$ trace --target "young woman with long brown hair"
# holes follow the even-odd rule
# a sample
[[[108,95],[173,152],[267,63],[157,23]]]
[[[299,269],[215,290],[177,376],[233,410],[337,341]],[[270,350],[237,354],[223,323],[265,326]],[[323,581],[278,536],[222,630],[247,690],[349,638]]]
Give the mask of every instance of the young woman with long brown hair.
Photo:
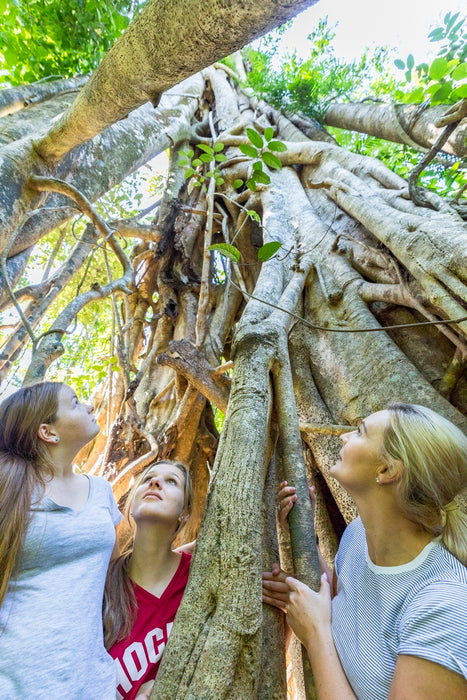
[[[105,587],[104,606],[104,622],[105,644],[117,665],[117,700],[130,700],[148,697],[159,667],[160,661],[188,580],[191,556],[186,551],[172,550],[174,538],[189,518],[192,499],[192,488],[189,473],[183,463],[174,461],[161,461],[150,465],[140,474],[131,490],[125,506],[126,515],[133,532],[121,555],[111,562]]]
[[[71,700],[115,700],[115,669],[112,659],[104,648],[102,626],[102,603],[105,578],[112,552],[117,553],[115,527],[121,518],[109,484],[103,479],[78,473],[73,469],[73,461],[81,448],[98,434],[99,427],[94,417],[92,406],[80,403],[73,389],[61,383],[45,382],[18,390],[0,404],[0,695],[3,700],[67,698]]]
[[[467,518],[458,501],[458,496],[465,496],[467,481],[467,438],[456,426],[430,409],[418,405],[395,404],[364,419],[358,429],[341,437],[343,446],[338,460],[329,473],[351,494],[360,515],[344,531],[336,558],[334,575],[337,593],[331,601],[331,582],[323,572],[319,594],[277,568],[263,575],[263,600],[285,611],[288,623],[306,648],[312,665],[318,700],[456,700],[467,697],[467,621]],[[283,525],[296,499],[293,486],[282,483],[279,492],[280,521]]]

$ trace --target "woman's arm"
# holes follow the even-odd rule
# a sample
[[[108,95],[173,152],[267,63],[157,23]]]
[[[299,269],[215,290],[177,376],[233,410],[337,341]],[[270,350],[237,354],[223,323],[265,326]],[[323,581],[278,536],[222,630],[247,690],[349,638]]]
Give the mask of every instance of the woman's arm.
[[[400,655],[397,660],[388,700],[438,700],[442,698],[446,700],[459,700],[467,697],[467,681],[463,676],[437,663],[418,657],[406,655]]]
[[[289,601],[286,605],[288,623],[307,651],[312,667],[317,696],[318,700],[357,700],[342,667],[333,641],[331,629],[331,592],[326,573],[321,576],[321,584],[320,591],[316,593],[303,583],[291,577],[286,577],[285,582],[290,590]]]

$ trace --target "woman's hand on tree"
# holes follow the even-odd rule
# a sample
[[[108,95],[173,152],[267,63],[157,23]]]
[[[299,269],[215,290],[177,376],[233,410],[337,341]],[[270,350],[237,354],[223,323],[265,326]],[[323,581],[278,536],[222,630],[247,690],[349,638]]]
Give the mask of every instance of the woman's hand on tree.
[[[287,517],[298,497],[295,492],[295,487],[289,486],[287,481],[282,481],[278,488],[276,498],[277,502],[278,516],[280,526],[287,532],[289,529]],[[311,486],[309,489],[309,494],[312,511],[314,512],[316,501],[316,496],[315,487]]]
[[[285,612],[289,599],[289,595],[290,591],[289,587],[285,582],[288,576],[286,572],[282,571],[277,563],[273,563],[271,572],[263,572],[262,577],[262,599],[264,603],[267,603]]]
[[[301,642],[308,648],[316,630],[331,626],[331,592],[326,572],[321,577],[320,592],[314,592],[307,585],[288,575],[283,583],[288,587],[289,595],[285,608],[287,615],[287,622]]]

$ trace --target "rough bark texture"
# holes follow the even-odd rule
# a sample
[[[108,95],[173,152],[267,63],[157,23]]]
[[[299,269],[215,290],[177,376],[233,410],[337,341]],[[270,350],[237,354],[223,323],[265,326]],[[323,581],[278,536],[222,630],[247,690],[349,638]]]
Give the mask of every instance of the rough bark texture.
[[[439,122],[452,106],[448,105],[438,105],[431,107],[420,105],[369,104],[363,103],[349,104],[331,104],[326,112],[324,120],[326,125],[368,134],[376,137],[411,146],[418,150],[430,150],[444,129]],[[467,119],[464,117],[454,133],[443,146],[443,151],[461,158],[467,154]]]
[[[49,167],[31,148],[36,128],[45,129],[47,114],[63,109],[63,96],[51,98],[47,113],[38,103],[26,119],[21,110],[8,116],[9,142],[0,147],[2,177],[10,177],[0,189],[0,218],[3,222],[3,310],[22,313],[22,319],[4,332],[0,358],[5,377],[28,342],[33,351],[28,381],[42,379],[63,348],[79,312],[90,300],[109,295],[114,300],[112,350],[118,357],[119,373],[110,372],[97,394],[97,410],[102,432],[95,444],[80,455],[82,468],[108,478],[122,504],[135,473],[155,459],[182,459],[189,463],[195,487],[194,515],[181,538],[198,537],[190,581],[164,656],[152,697],[168,699],[284,698],[285,681],[282,615],[261,608],[260,573],[279,556],[273,516],[274,484],[284,478],[296,485],[300,497],[291,519],[291,541],[280,535],[281,561],[312,586],[319,585],[314,530],[330,564],[344,527],[356,514],[352,502],[328,473],[340,446],[338,435],[367,414],[397,400],[428,404],[465,428],[466,392],[465,364],[467,326],[466,223],[446,205],[437,212],[416,206],[409,198],[407,183],[376,160],[347,152],[297,118],[292,121],[239,90],[222,67],[210,67],[164,95],[155,113],[147,104],[112,126],[108,122],[135,104],[146,89],[144,80],[117,108],[104,106],[98,118],[88,105],[79,118],[89,114],[90,134],[104,123],[108,128]],[[92,202],[125,174],[170,145],[169,171],[164,194],[151,225],[139,226],[137,221],[110,223],[92,207]],[[32,247],[55,225],[69,219],[79,209],[91,220],[65,263],[37,284],[22,288],[19,280]],[[252,190],[232,183],[252,176],[253,162],[238,149],[249,142],[244,129],[252,127],[262,134],[269,125],[288,149],[279,155],[283,169],[268,172],[271,183]],[[61,292],[81,272],[98,244],[118,259],[117,272],[103,285],[86,285],[71,302],[60,304]],[[217,163],[224,182],[214,183],[207,173],[212,164],[194,165],[209,187],[199,188],[178,163],[180,148],[189,146],[200,156],[199,144],[212,146],[222,141],[227,161]],[[250,37],[304,3],[242,3]],[[68,118],[41,140],[46,151],[54,134],[54,158],[69,149]],[[242,257],[234,264],[207,251],[210,242],[235,244]],[[263,244],[278,240],[283,246],[271,259],[260,264],[257,253]],[[306,489],[313,480],[318,491],[314,525]],[[212,57],[213,43],[206,28],[195,40],[209,45],[203,55]],[[227,414],[220,439],[212,410]],[[263,21],[248,13],[273,7],[275,13]],[[231,3],[208,3],[226,14]],[[117,48],[109,57],[105,71],[111,71]],[[314,697],[310,678],[303,692]],[[152,3],[168,10],[174,3]]]
[[[69,112],[36,147],[45,160],[57,160],[76,145],[91,138],[114,122],[127,116],[129,112],[147,101],[157,104],[161,94],[169,88],[208,65],[239,49],[247,43],[288,20],[316,0],[246,0],[240,3],[232,3],[225,0],[151,0],[111,49]]]

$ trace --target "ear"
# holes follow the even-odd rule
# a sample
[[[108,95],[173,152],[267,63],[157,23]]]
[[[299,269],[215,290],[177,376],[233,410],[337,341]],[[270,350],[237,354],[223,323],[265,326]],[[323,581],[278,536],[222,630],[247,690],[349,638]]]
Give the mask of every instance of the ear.
[[[39,439],[46,443],[55,444],[58,440],[58,436],[56,432],[50,424],[43,423],[39,426],[37,435]]]
[[[404,470],[404,466],[401,460],[395,460],[388,464],[383,464],[378,470],[377,475],[378,482],[381,486],[394,484],[400,481]]]

